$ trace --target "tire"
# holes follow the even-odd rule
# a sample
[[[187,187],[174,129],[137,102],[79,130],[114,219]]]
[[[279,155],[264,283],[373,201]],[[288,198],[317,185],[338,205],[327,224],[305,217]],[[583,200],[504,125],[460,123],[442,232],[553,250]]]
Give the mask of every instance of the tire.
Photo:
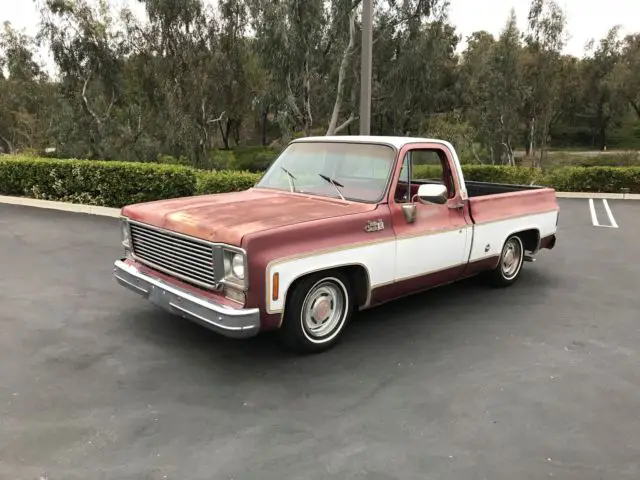
[[[505,242],[502,249],[498,265],[486,274],[486,279],[491,286],[497,288],[503,288],[513,285],[519,278],[523,267],[525,251],[522,239],[517,235],[511,235]]]
[[[338,343],[345,328],[352,316],[354,309],[354,298],[351,285],[347,276],[340,272],[323,272],[305,277],[296,283],[292,291],[287,295],[287,299],[282,326],[278,332],[278,336],[282,345],[288,349],[298,353],[318,353],[328,350]]]

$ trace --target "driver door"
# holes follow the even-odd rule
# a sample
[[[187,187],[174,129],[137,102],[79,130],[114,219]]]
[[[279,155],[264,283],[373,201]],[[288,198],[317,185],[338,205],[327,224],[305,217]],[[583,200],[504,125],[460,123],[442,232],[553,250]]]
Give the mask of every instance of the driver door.
[[[466,208],[461,198],[457,180],[452,173],[450,153],[442,145],[423,144],[406,147],[400,153],[402,164],[395,189],[389,202],[394,230],[396,237],[396,257],[394,277],[394,283],[403,285],[405,291],[419,291],[430,287],[455,281],[464,272],[469,255],[472,230],[466,215]],[[446,185],[448,192],[448,200],[444,205],[431,204],[425,205],[414,199],[419,186],[426,183],[436,183]],[[402,206],[413,201],[416,205],[415,221],[410,224],[405,217]]]

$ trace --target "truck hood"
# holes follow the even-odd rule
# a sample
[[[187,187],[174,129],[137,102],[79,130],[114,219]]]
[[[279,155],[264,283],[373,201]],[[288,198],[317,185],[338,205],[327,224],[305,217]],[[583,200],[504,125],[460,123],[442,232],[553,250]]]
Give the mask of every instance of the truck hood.
[[[376,205],[355,203],[341,200],[286,192],[256,189],[250,189],[245,191],[173,199],[130,205],[122,208],[122,214],[132,220],[210,241],[240,246],[243,236],[257,232],[304,222],[375,210]]]

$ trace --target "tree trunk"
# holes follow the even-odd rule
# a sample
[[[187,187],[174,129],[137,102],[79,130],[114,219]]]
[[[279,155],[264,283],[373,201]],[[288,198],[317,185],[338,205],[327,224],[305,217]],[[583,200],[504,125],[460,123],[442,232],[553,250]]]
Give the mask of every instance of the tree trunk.
[[[313,118],[311,108],[311,77],[309,69],[309,60],[310,52],[307,52],[307,58],[305,61],[305,71],[304,94],[304,112],[305,123],[304,128],[306,136],[310,136],[313,125]]]
[[[219,127],[221,134],[224,146],[224,149],[228,150],[230,148],[229,145],[229,137],[231,128],[231,124],[232,120],[231,119],[227,119],[225,123],[225,127],[223,129],[222,124],[222,122],[218,122]]]
[[[630,103],[633,109],[636,113],[639,119],[640,119],[640,104],[633,101],[630,101]]]
[[[355,46],[355,26],[356,10],[354,9],[349,15],[349,42],[344,51],[339,69],[337,89],[332,115],[330,121],[326,134],[327,136],[335,134],[338,125],[338,121],[342,107],[344,83],[347,68]]]
[[[5,137],[1,135],[0,136],[0,141],[2,141],[5,145],[5,152],[8,154],[12,154],[13,152],[13,146],[11,142]]]
[[[268,114],[265,110],[262,114],[262,145],[265,146],[268,144],[267,133],[267,126]]]
[[[604,122],[602,122],[599,128],[598,143],[599,141],[599,149],[602,151],[606,150],[607,140],[607,124]]]
[[[527,155],[534,156],[535,152],[535,125],[536,121],[535,116],[532,116],[529,122],[529,140],[527,148]]]
[[[235,120],[237,121],[234,121],[232,132],[233,132],[234,141],[237,147],[238,146],[239,146],[240,139],[240,135],[241,121],[239,120]]]

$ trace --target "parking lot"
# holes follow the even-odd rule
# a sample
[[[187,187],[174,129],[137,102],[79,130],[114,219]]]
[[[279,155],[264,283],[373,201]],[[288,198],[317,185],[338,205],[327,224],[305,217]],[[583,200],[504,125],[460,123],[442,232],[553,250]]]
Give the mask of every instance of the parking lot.
[[[640,479],[640,268],[639,264],[640,201],[563,199],[557,248],[542,253],[513,288],[494,291],[472,280],[408,298],[357,315],[340,346],[322,355],[300,357],[283,353],[268,334],[248,341],[228,340],[152,307],[143,299],[117,285],[112,276],[112,263],[121,253],[118,224],[115,219],[14,206],[0,206],[0,328],[0,478],[14,480],[139,479],[222,480],[353,479],[364,480],[413,479]]]

